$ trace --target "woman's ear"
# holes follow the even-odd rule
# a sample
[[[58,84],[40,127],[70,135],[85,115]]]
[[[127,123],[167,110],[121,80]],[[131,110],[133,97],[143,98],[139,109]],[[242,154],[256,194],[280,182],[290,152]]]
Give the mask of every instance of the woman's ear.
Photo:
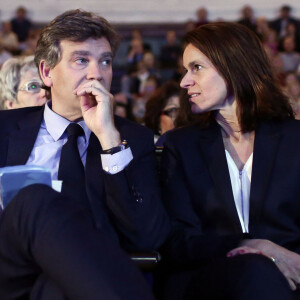
[[[4,105],[7,110],[12,109],[18,108],[18,103],[16,101],[7,99],[4,101]]]
[[[50,74],[50,67],[48,67],[44,59],[40,62],[39,69],[40,75],[43,82],[47,87],[51,87],[52,85],[52,80]]]

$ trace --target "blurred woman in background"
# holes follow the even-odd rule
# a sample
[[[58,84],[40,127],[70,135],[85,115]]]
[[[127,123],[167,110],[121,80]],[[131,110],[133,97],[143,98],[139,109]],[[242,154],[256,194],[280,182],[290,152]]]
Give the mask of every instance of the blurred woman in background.
[[[175,125],[174,123],[177,116],[180,104],[179,103],[179,97],[180,87],[177,82],[171,81],[167,81],[158,88],[150,98],[146,104],[146,110],[144,118],[144,122],[147,127],[153,130],[155,137],[155,143],[159,137],[169,130],[173,129]]]
[[[24,107],[44,105],[46,101],[45,90],[41,89],[42,84],[38,72],[38,70],[33,60],[33,56],[26,56],[22,57],[16,57],[8,59],[3,65],[0,71],[0,103],[1,109],[12,109]]]

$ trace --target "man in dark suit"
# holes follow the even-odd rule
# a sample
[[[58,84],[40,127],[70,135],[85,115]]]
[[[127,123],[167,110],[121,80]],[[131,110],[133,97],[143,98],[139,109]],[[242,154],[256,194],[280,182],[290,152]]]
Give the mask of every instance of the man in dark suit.
[[[290,12],[291,14],[291,7],[287,5],[283,5],[280,9],[280,14],[279,18],[276,19],[270,23],[271,28],[275,30],[279,38],[282,38],[286,36],[287,32],[287,27],[289,24],[293,24],[297,27],[295,28],[299,28],[299,23],[295,18],[291,17]]]
[[[38,42],[35,57],[43,83],[48,91],[50,100],[45,107],[37,107],[1,112],[0,117],[0,166],[32,164],[51,168],[52,180],[60,180],[61,166],[60,157],[68,140],[67,134],[70,122],[79,124],[81,133],[77,141],[80,158],[85,167],[83,177],[76,178],[78,172],[71,168],[70,176],[75,175],[74,180],[63,179],[61,195],[44,185],[34,185],[22,190],[3,211],[0,221],[0,299],[28,298],[35,299],[57,299],[65,297],[71,299],[152,299],[136,269],[118,247],[128,252],[152,251],[162,244],[168,232],[169,224],[161,204],[155,173],[153,135],[143,127],[113,116],[113,97],[109,92],[112,76],[112,59],[118,44],[117,34],[106,20],[89,12],[75,10],[66,12],[56,18],[44,29]]]

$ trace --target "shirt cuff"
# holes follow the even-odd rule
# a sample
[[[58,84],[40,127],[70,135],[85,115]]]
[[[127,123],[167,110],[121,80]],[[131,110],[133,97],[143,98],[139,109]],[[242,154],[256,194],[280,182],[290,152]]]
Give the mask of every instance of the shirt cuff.
[[[102,167],[104,171],[110,174],[115,174],[123,170],[130,163],[133,158],[133,156],[130,147],[126,149],[118,152],[112,155],[110,154],[101,154]]]

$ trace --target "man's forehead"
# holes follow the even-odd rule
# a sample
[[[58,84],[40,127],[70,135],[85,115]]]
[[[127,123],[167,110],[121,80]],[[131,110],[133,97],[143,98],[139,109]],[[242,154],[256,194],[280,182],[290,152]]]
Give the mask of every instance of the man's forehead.
[[[111,48],[110,44],[106,38],[102,37],[103,38],[95,38],[97,39],[90,38],[84,41],[78,41],[62,40],[60,43],[60,47],[63,55],[64,54],[71,54],[77,52],[88,52],[86,53],[95,52],[100,53],[100,54],[104,52],[111,52]]]

